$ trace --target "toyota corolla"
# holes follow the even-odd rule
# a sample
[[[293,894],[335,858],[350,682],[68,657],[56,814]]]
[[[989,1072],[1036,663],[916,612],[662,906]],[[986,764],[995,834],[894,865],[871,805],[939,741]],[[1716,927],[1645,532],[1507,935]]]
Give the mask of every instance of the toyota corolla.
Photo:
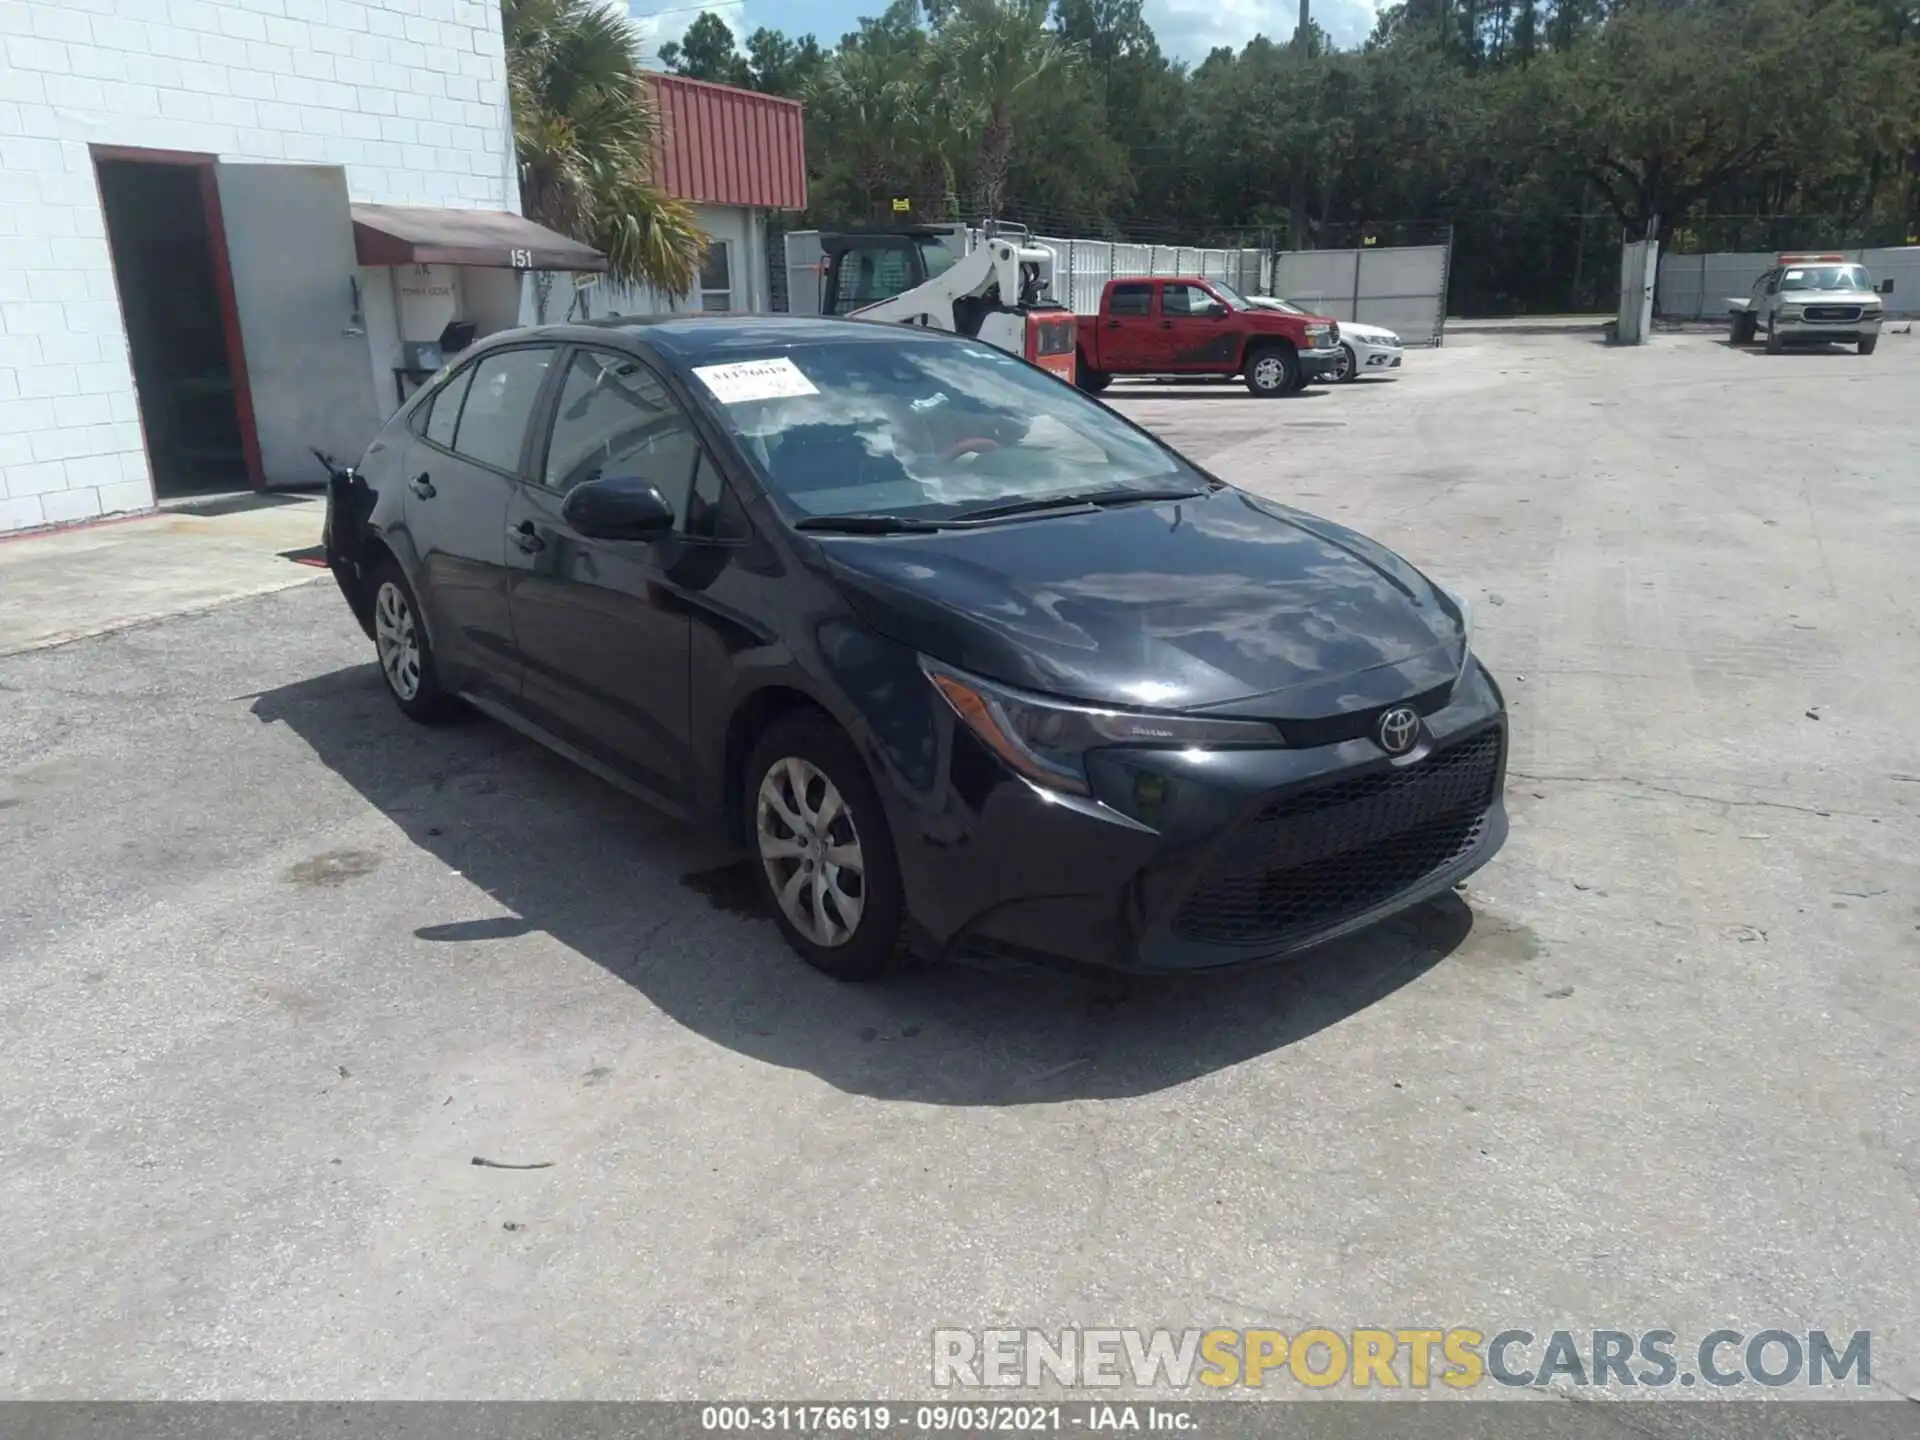
[[[1124,418],[1009,353],[953,335],[835,320],[691,317],[513,331],[474,347],[408,402],[329,492],[326,556],[403,713],[428,723],[467,703],[675,814],[717,828],[745,849],[769,910],[798,954],[837,978],[873,978],[903,951],[979,949],[1148,970],[1198,969],[1276,957],[1366,926],[1444,890],[1491,858],[1505,837],[1506,714],[1498,685],[1473,655],[1468,605],[1390,551],[1352,531],[1223,483]]]

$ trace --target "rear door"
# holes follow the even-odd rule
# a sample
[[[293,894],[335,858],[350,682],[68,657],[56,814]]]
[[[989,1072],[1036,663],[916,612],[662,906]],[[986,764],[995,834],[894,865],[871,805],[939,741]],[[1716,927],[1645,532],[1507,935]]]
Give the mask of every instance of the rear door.
[[[570,353],[528,483],[517,487],[508,514],[512,620],[524,666],[523,707],[535,723],[672,804],[685,804],[689,794],[689,682],[691,618],[682,586],[688,549],[703,543],[704,519],[721,482],[688,414],[651,369],[630,354],[582,346]],[[584,537],[561,514],[566,496],[576,485],[631,476],[656,484],[675,510],[674,534],[651,541],[610,541]]]
[[[1117,373],[1148,371],[1155,366],[1157,349],[1153,281],[1116,282],[1109,288],[1099,326],[1098,350],[1101,368]]]
[[[404,467],[407,522],[419,563],[418,586],[446,686],[516,705],[520,692],[520,671],[510,613],[507,568],[507,515],[509,501],[522,474],[531,421],[555,355],[551,344],[491,350],[462,367],[430,399]]]

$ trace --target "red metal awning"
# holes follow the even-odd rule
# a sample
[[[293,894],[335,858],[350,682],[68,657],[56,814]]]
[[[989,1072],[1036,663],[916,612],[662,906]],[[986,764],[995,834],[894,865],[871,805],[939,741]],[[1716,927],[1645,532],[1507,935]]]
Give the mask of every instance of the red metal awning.
[[[408,207],[354,203],[350,207],[359,264],[370,266],[437,264],[533,270],[606,271],[608,261],[601,252],[520,216],[500,211]]]
[[[654,180],[669,196],[698,203],[799,210],[808,204],[802,106],[799,102],[678,76],[651,74],[646,77],[656,102],[657,128]]]

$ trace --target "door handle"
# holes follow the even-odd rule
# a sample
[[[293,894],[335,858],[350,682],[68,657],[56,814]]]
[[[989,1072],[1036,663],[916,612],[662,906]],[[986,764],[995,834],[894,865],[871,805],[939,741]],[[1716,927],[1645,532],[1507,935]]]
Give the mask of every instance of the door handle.
[[[423,471],[408,482],[410,490],[421,499],[433,498],[437,492],[430,479],[429,473]]]
[[[1162,320],[1160,323],[1160,328],[1165,329],[1169,329],[1173,328],[1173,322],[1169,320]]]
[[[1122,322],[1116,319],[1111,319],[1106,322],[1106,328],[1111,329],[1120,329]]]
[[[545,541],[534,529],[531,522],[527,521],[518,526],[508,527],[506,536],[524,553],[535,553],[545,548]]]

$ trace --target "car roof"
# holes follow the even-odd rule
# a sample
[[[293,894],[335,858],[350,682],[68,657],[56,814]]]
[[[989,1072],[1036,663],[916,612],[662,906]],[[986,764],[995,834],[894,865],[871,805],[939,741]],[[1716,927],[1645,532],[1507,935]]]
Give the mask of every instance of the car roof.
[[[923,344],[942,343],[955,338],[946,332],[911,326],[825,317],[730,313],[681,315],[625,316],[584,322],[528,327],[487,336],[482,345],[546,339],[558,342],[603,343],[615,336],[686,366],[734,356],[756,356],[825,343]]]

